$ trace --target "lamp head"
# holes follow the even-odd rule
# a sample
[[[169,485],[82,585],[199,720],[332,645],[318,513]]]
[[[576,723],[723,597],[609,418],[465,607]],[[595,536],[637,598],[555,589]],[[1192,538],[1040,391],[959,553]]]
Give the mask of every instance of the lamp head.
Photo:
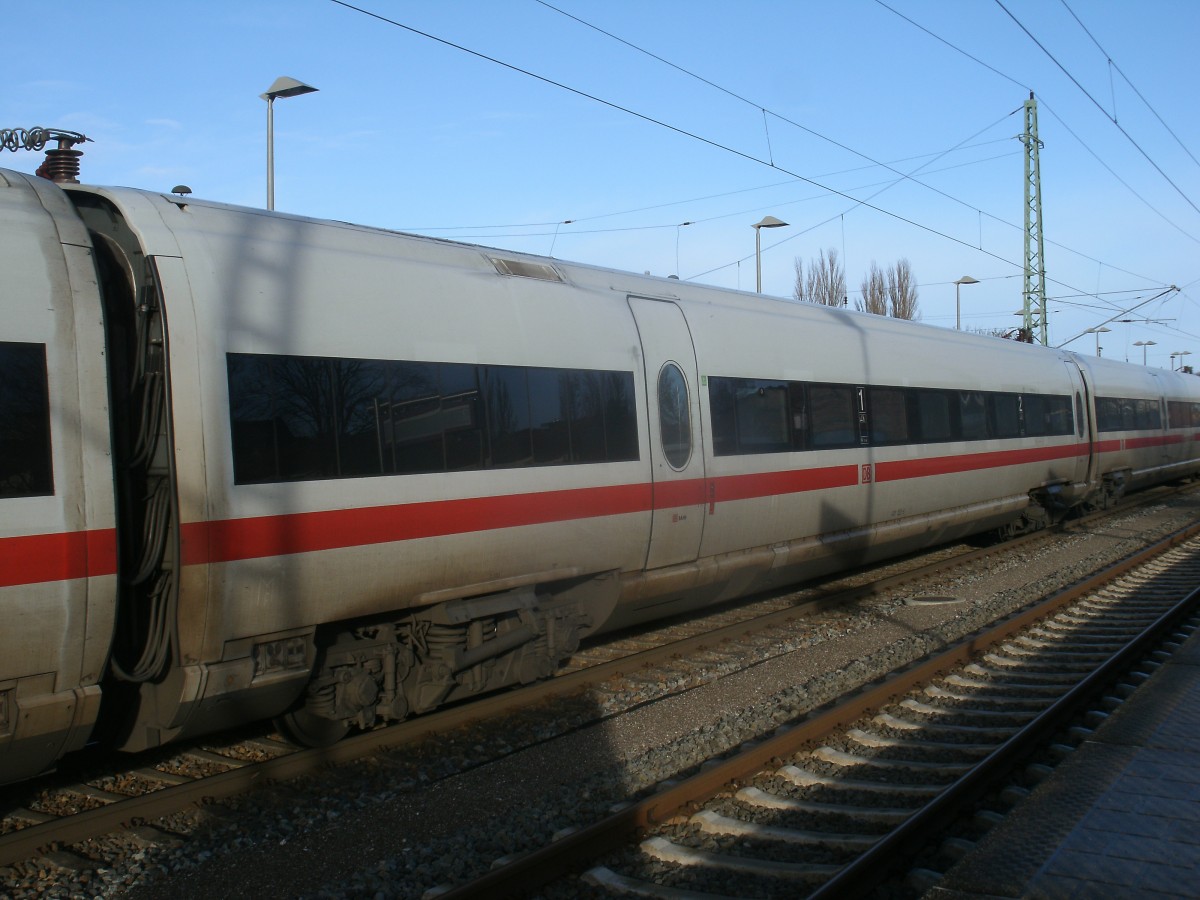
[[[279,76],[265,93],[261,94],[260,98],[269,101],[281,97],[287,98],[317,91],[318,89],[288,76]]]

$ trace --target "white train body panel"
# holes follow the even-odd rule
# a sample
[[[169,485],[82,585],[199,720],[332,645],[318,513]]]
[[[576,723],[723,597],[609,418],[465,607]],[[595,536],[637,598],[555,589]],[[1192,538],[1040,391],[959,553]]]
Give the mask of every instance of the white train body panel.
[[[717,600],[964,535],[1011,521],[1029,504],[1030,491],[1051,483],[1079,487],[1087,473],[1086,439],[1082,424],[1069,435],[896,446],[859,446],[750,455],[714,456],[711,438],[705,443],[707,483],[700,492],[706,502],[688,512],[704,518],[703,539],[692,584],[712,586],[706,597]],[[704,382],[722,377],[774,379],[798,382],[1046,393],[1073,396],[1081,382],[1068,364],[1069,355],[890,320],[811,305],[786,303],[680,286]],[[633,621],[642,605],[661,614],[666,610],[659,592],[687,582],[686,572],[647,573],[647,597],[631,590],[628,607],[618,610],[613,622]],[[709,416],[709,403],[702,397],[702,415]]]
[[[598,518],[581,508],[569,531],[559,526],[572,512],[542,513],[537,507],[562,501],[562,492],[592,492],[646,482],[645,465],[641,462],[235,485],[230,447],[229,388],[223,361],[227,353],[555,367],[632,371],[638,362],[637,336],[628,317],[565,285],[501,279],[483,252],[345,227],[294,222],[248,211],[236,214],[192,204],[182,214],[199,221],[174,229],[182,246],[191,296],[167,294],[172,340],[172,383],[178,410],[180,380],[195,379],[202,416],[193,439],[211,448],[193,486],[181,480],[180,492],[207,502],[183,513],[184,559],[210,568],[209,634],[197,654],[218,654],[224,641],[427,603],[422,597],[461,585],[485,584],[540,573],[640,567],[650,527],[646,510]],[[189,329],[194,321],[197,355],[183,360],[178,350],[181,311]],[[189,525],[202,525],[215,545],[191,555]],[[281,281],[278,266],[254,260],[297,260]],[[522,528],[488,527],[489,520],[531,523]]]
[[[18,504],[43,504],[36,530],[59,535],[114,527],[111,472],[97,477],[109,437],[105,404],[55,394],[56,383],[96,364],[99,310],[108,310],[110,353],[120,353],[122,308],[145,309],[165,348],[164,418],[143,478],[172,487],[157,559],[173,629],[157,639],[169,659],[150,674],[129,676],[131,653],[118,639],[112,668],[136,686],[120,688],[136,713],[123,742],[132,750],[291,708],[301,696],[360,724],[477,690],[506,665],[509,681],[536,677],[540,663],[527,657],[519,674],[503,653],[545,642],[551,657],[583,634],[661,616],[995,527],[1197,470],[1200,398],[1195,379],[905,322],[404,235],[122,189],[43,187],[82,254],[92,241],[132,273],[129,297],[94,299],[89,333],[72,333],[43,315],[30,334],[0,337],[47,344],[52,397],[55,497],[0,501],[0,554],[20,532]],[[110,583],[106,610],[79,632],[79,612],[44,620],[43,633],[102,647],[117,602],[139,612],[146,599],[114,599]],[[1151,401],[1162,411],[1157,427],[1098,431],[1096,397],[1133,401],[1147,425]],[[430,664],[377,635],[412,628],[404,646],[424,647],[428,633],[464,632],[462,647]],[[89,601],[50,599],[97,588],[65,578],[17,600],[19,610]],[[388,691],[389,666],[445,680],[400,700]],[[93,651],[85,665],[55,663],[65,682],[91,691],[101,668]],[[96,419],[79,461],[68,421],[83,404]],[[67,290],[58,276],[29,294],[35,312]],[[80,490],[96,522],[69,521]],[[129,538],[120,545],[126,569],[145,554]],[[118,435],[139,417],[114,402]],[[0,692],[18,674],[0,663]],[[103,390],[103,363],[84,390]],[[122,460],[134,438],[112,437]],[[343,688],[365,699],[349,713]]]

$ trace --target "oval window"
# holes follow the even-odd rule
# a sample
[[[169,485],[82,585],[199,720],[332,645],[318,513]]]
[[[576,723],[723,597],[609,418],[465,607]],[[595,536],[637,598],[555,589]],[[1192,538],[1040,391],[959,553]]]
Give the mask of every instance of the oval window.
[[[689,461],[691,452],[691,434],[687,384],[683,373],[675,363],[667,363],[660,372],[658,383],[658,398],[660,418],[660,435],[665,458],[674,469],[683,469]]]

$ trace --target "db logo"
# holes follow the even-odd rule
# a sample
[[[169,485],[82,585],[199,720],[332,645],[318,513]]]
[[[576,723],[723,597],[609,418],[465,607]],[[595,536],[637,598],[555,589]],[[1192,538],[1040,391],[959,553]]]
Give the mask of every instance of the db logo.
[[[873,464],[863,464],[861,467],[861,484],[869,484],[873,482]]]

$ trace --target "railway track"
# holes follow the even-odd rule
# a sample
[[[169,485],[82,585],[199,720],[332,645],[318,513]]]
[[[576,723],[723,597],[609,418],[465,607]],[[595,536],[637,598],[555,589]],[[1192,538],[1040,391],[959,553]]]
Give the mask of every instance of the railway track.
[[[538,685],[351,738],[334,747],[315,751],[300,750],[279,740],[267,730],[224,742],[213,741],[141,758],[132,770],[75,773],[75,778],[9,789],[0,795],[0,866],[43,855],[66,865],[87,863],[71,858],[70,845],[120,829],[133,829],[138,838],[152,843],[174,839],[144,825],[170,813],[243,792],[261,783],[283,781],[327,766],[418,743],[426,736],[460,728],[466,723],[537,708],[549,702],[569,703],[572,696],[611,697],[610,712],[618,712],[625,687],[632,678],[662,684],[661,665],[673,658],[689,658],[703,652],[710,654],[709,679],[746,665],[748,641],[761,643],[764,653],[777,652],[778,632],[795,631],[798,619],[815,628],[842,615],[848,601],[878,595],[953,567],[976,565],[1004,548],[991,547],[984,551],[963,552],[963,547],[938,552],[934,562],[902,561],[802,591],[731,609],[691,622],[680,622],[649,630],[609,647],[590,648],[589,657],[578,659],[564,675]],[[662,685],[661,695],[689,688],[685,681]],[[604,715],[606,704],[589,702],[588,716]],[[1045,532],[1020,540],[1026,543],[1049,539]]]
[[[919,854],[949,867],[956,849],[1002,812],[987,808],[962,825],[963,812],[987,796],[994,807],[1014,803],[1049,770],[1039,759],[1070,753],[1070,740],[1079,740],[1099,720],[1156,667],[1155,656],[1169,653],[1200,626],[1200,528],[1198,524],[984,632],[728,759],[717,761],[597,823],[441,895],[448,900],[526,892],[606,851],[604,862],[547,889],[547,896],[599,896],[611,893],[652,897],[706,896],[725,897],[862,896]],[[937,880],[936,870],[912,872],[912,890],[922,890]],[[949,849],[926,849],[935,837]]]

